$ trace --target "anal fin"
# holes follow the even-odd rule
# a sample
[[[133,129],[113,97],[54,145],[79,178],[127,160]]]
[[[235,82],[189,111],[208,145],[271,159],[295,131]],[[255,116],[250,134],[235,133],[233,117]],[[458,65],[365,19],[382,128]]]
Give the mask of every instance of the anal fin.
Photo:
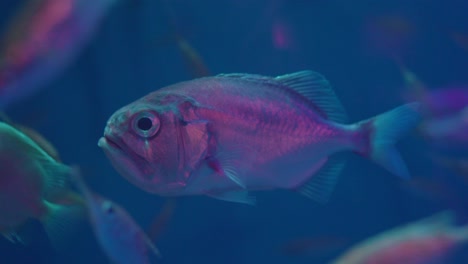
[[[342,170],[346,162],[345,158],[337,155],[335,155],[330,157],[323,167],[314,175],[312,176],[310,180],[298,188],[297,189],[298,192],[317,202],[321,204],[327,203],[336,184],[338,177]]]
[[[216,199],[232,202],[241,203],[247,204],[253,206],[256,204],[256,198],[253,196],[249,195],[248,191],[244,190],[240,191],[232,191],[220,193],[207,193],[206,195]]]

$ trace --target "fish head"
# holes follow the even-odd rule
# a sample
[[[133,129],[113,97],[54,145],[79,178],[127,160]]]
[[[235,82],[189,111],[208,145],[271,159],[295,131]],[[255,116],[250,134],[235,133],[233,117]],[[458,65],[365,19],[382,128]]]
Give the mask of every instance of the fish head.
[[[120,228],[130,226],[129,222],[132,222],[128,219],[131,219],[126,211],[121,207],[117,204],[112,201],[94,194],[94,200],[92,205],[88,204],[94,218],[94,222],[101,228],[106,227],[112,229],[111,227]]]
[[[148,192],[166,196],[170,196],[180,192],[185,186],[185,180],[184,167],[181,148],[184,148],[184,144],[177,140],[180,136],[183,125],[177,105],[170,103],[169,104],[149,102],[142,99],[120,109],[111,116],[105,129],[104,136],[100,139],[98,144],[104,151],[116,170],[131,183]]]
[[[90,213],[91,221],[97,237],[106,252],[110,253],[110,255],[118,255],[127,250],[133,252],[135,247],[140,248],[144,247],[144,243],[141,240],[141,230],[133,219],[124,208],[110,200],[93,193],[92,201],[88,201],[88,206]]]

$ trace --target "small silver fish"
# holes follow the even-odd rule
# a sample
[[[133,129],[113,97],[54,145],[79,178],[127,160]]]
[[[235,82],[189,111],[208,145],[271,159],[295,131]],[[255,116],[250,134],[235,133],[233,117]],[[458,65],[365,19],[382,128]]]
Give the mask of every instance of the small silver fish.
[[[226,74],[196,79],[172,85],[156,91],[118,110],[110,117],[102,137],[98,143],[119,173],[132,183],[146,191],[164,196],[206,195],[223,200],[252,204],[256,201],[247,191],[283,188],[296,190],[320,202],[327,201],[344,163],[332,154],[343,151],[354,151],[373,160],[398,176],[408,179],[409,173],[406,166],[394,147],[395,142],[405,133],[416,125],[421,117],[418,103],[411,103],[358,123],[345,125],[346,117],[344,110],[329,83],[322,75],[310,70],[274,77],[246,74]]]
[[[117,204],[94,193],[86,186],[79,173],[78,168],[73,168],[72,173],[72,178],[85,198],[92,226],[98,241],[106,254],[115,263],[120,263],[124,264],[133,263],[149,263],[149,257],[147,253],[148,247],[156,256],[161,257],[160,252],[129,214],[122,207]]]

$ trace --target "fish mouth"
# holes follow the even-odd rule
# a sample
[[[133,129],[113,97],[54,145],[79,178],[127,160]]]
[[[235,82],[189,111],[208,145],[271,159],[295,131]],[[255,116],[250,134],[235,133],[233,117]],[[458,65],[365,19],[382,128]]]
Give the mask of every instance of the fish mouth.
[[[113,138],[107,135],[103,135],[98,142],[98,146],[106,150],[112,149],[113,151],[117,151],[121,153],[132,154],[130,155],[135,156],[139,159],[143,161],[146,161],[146,159],[131,148],[126,146],[121,140]]]
[[[102,148],[110,147],[111,148],[117,149],[121,151],[123,151],[123,148],[114,140],[113,140],[108,136],[104,136],[100,138],[98,142],[98,146]]]
[[[125,144],[118,139],[112,138],[107,135],[102,136],[98,142],[98,146],[102,148],[111,161],[115,166],[113,167],[122,167],[123,162],[126,166],[130,166],[133,169],[125,168],[122,170],[126,171],[130,171],[130,173],[126,172],[124,173],[131,175],[136,173],[138,170],[141,177],[148,178],[153,178],[146,175],[142,174],[142,171],[146,171],[150,165],[146,159],[131,148],[126,146]]]

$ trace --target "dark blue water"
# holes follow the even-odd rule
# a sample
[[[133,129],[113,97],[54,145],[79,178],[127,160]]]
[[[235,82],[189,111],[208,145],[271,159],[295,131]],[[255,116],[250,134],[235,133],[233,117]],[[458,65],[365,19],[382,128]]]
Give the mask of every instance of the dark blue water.
[[[308,69],[318,71],[329,79],[352,121],[358,121],[388,110],[403,103],[404,84],[400,72],[391,55],[396,54],[430,87],[443,87],[450,84],[468,83],[468,47],[456,43],[452,36],[453,31],[468,35],[468,2],[460,0],[395,1],[301,0],[245,0],[203,1],[175,0],[168,1],[176,17],[177,27],[198,51],[213,74],[237,72],[277,75]],[[448,171],[433,166],[427,157],[432,148],[415,133],[411,133],[397,145],[413,176],[443,178],[461,198],[455,203],[448,203],[402,187],[402,181],[363,157],[351,154],[329,203],[322,206],[292,191],[255,192],[259,204],[253,207],[225,202],[203,197],[185,197],[178,199],[174,215],[156,242],[165,257],[157,263],[325,263],[342,253],[347,246],[392,227],[427,216],[440,210],[455,207],[464,218],[468,185]],[[162,41],[169,33],[167,9],[157,0],[121,0],[106,17],[97,34],[72,65],[65,72],[37,94],[9,108],[7,112],[15,121],[35,128],[54,144],[67,164],[79,164],[86,173],[86,181],[96,191],[118,202],[130,212],[142,227],[147,228],[163,206],[165,199],[145,193],[127,182],[113,169],[97,144],[108,118],[117,109],[161,87],[192,78],[176,45]],[[31,241],[27,246],[14,245],[0,238],[0,263],[108,263],[87,225],[67,238],[66,249],[59,252],[53,251],[40,225],[36,223],[31,229]],[[280,248],[291,239],[325,237],[339,237],[347,241],[344,246],[327,250],[315,250],[294,256],[285,255]],[[282,49],[275,47],[272,37],[272,24],[286,23],[294,43],[293,47]],[[378,34],[369,33],[377,18],[383,16],[402,18],[403,24],[392,30],[392,24]],[[22,1],[4,0],[0,2],[0,25],[4,25]],[[460,253],[450,263],[468,263],[467,254]]]

